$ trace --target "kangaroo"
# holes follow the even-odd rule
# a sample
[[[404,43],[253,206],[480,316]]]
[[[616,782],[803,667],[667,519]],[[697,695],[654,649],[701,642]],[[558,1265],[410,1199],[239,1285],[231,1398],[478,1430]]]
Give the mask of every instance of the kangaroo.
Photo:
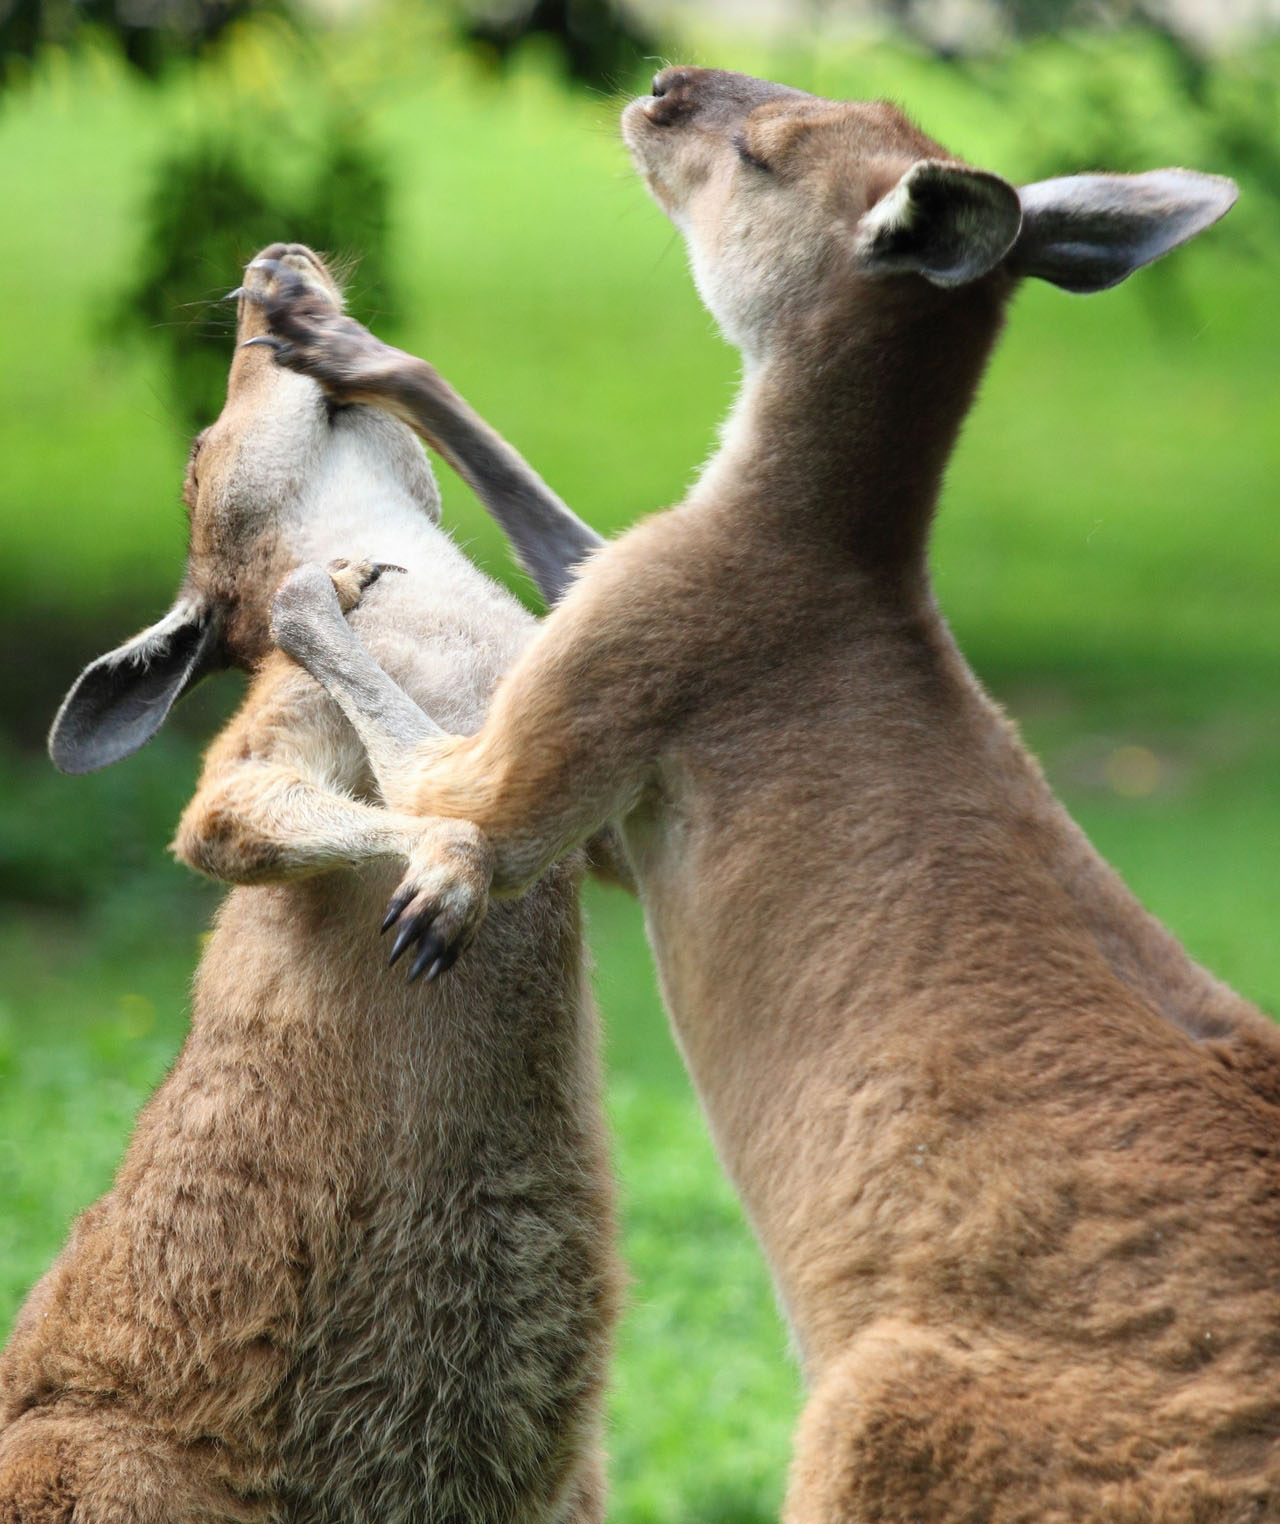
[[[744,380],[720,448],[685,501],[596,552],[495,693],[485,724],[471,737],[431,735],[403,748],[395,805],[483,849],[409,869],[389,913],[433,958],[465,941],[486,912],[606,821],[616,821],[643,902],[666,1003],[717,1143],[770,1262],[808,1379],[784,1517],[792,1524],[1108,1520],[1112,1524],[1239,1524],[1280,1514],[1280,1040],[1265,1016],[1193,963],[1092,850],[957,650],[930,591],[925,548],[943,470],[1018,281],[1035,276],[1076,292],[1103,290],[1219,219],[1236,198],[1230,181],[1180,170],[1068,177],[1021,188],[960,162],[885,103],[841,103],[718,70],[672,68],[622,114],[623,137],[654,196],[685,236],[702,298],[744,358]],[[410,417],[422,379],[355,326],[284,290],[268,312],[281,363],[318,379],[332,398],[359,396]],[[322,596],[285,640],[366,732],[376,732],[395,687],[359,643],[330,587],[312,579]]]
[[[384,966],[371,918],[409,861],[434,858],[431,822],[386,810],[355,734],[316,683],[272,646],[268,617],[275,585],[297,563],[376,540],[399,564],[339,560],[326,586],[350,606],[355,627],[401,684],[400,721],[413,720],[418,700],[462,730],[479,723],[493,683],[531,636],[533,618],[471,565],[439,528],[439,494],[418,440],[382,411],[332,405],[315,383],[281,369],[251,340],[265,332],[259,301],[283,271],[336,314],[341,296],[324,264],[302,246],[272,245],[247,269],[225,410],[194,446],[186,482],[191,548],[177,603],[157,625],[88,666],[66,699],[51,732],[51,754],[64,771],[81,772],[124,757],[155,732],[178,695],[210,668],[232,663],[252,673],[244,704],[212,746],[173,847],[182,862],[231,884],[196,977],[191,1033],[173,1070],[143,1112],[112,1190],[80,1218],[63,1253],[29,1296],[0,1361],[0,1519],[7,1524],[179,1524],[183,1521],[565,1524],[602,1518],[601,1397],[618,1284],[593,1014],[586,986],[576,883],[582,867],[570,857],[488,922],[464,975],[416,995]],[[539,534],[572,545],[576,520],[543,489]]]

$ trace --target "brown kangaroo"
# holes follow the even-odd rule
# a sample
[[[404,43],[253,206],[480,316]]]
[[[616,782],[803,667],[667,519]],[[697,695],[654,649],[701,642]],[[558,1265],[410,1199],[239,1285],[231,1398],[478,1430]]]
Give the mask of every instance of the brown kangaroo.
[[[212,665],[234,663],[253,674],[245,703],[212,747],[174,847],[183,861],[231,884],[197,975],[191,1032],[173,1071],[144,1110],[112,1190],[80,1218],[62,1255],[30,1295],[0,1361],[0,1521],[9,1524],[168,1524],[238,1520],[304,1524],[595,1524],[602,1516],[601,1397],[618,1284],[592,1011],[584,971],[574,860],[558,867],[488,922],[464,974],[414,995],[380,958],[373,915],[409,862],[433,859],[431,823],[385,810],[363,749],[329,698],[270,642],[271,594],[289,568],[343,546],[357,553],[325,586],[351,604],[381,574],[353,621],[402,686],[398,718],[430,731],[417,700],[462,730],[479,723],[494,681],[528,640],[534,623],[512,598],[480,574],[438,528],[439,496],[419,443],[383,411],[334,407],[313,382],[281,370],[251,340],[265,329],[257,300],[284,271],[335,314],[341,298],[324,265],[303,247],[277,245],[248,267],[225,411],[194,445],[186,486],[191,548],[178,603],[156,626],[89,666],[69,695],[51,733],[52,756],[67,771],[85,771],[130,753],[156,730],[179,693]],[[540,535],[574,548],[576,519],[542,492]],[[374,538],[398,563],[386,569],[361,554]],[[519,522],[520,502],[493,504]]]
[[[1083,293],[1113,284],[1220,218],[1236,195],[1231,182],[1178,170],[1065,178],[1022,188],[958,162],[888,105],[835,102],[721,71],[676,68],[624,112],[622,133],[653,193],[684,234],[703,299],[744,356],[745,379],[720,450],[686,500],[599,551],[499,688],[477,735],[422,740],[396,780],[397,807],[454,824],[471,855],[411,870],[391,909],[435,959],[467,938],[494,893],[508,896],[607,820],[617,821],[642,896],[668,1008],[720,1150],[766,1250],[810,1383],[786,1508],[790,1522],[1228,1524],[1280,1516],[1280,1040],[1263,1015],[1195,965],[1093,852],[957,651],[930,592],[925,544],[943,469],[1018,280],[1031,275]],[[423,375],[356,328],[287,291],[270,312],[283,363],[317,377],[332,397],[361,396],[413,417]],[[296,629],[281,633],[367,730],[391,688],[322,587],[304,653]]]

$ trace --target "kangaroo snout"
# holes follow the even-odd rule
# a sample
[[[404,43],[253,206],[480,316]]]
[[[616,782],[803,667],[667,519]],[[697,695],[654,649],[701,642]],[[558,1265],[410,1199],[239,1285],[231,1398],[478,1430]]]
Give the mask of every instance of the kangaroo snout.
[[[651,85],[651,95],[634,103],[653,126],[663,127],[672,125],[692,114],[698,103],[698,81],[712,71],[686,67],[673,67],[661,71],[654,76]]]
[[[784,97],[799,97],[806,93],[790,87],[724,70],[678,65],[659,71],[651,81],[651,95],[632,103],[654,127],[675,126],[699,112],[714,113],[717,121],[726,121],[744,115],[763,103]]]
[[[728,71],[676,65],[661,71],[653,77],[650,95],[636,98],[623,110],[621,134],[637,166],[662,208],[682,225],[694,199],[708,186],[715,187],[712,198],[719,202],[734,169],[744,158],[759,170],[762,162],[745,151],[744,132],[759,108],[790,100],[807,109],[821,105],[815,98],[793,88]]]

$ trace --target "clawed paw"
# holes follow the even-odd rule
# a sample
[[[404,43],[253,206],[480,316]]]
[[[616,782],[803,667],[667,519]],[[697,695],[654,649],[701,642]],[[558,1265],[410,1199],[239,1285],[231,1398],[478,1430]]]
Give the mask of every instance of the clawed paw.
[[[450,942],[440,922],[441,918],[438,907],[427,905],[408,914],[409,908],[419,897],[412,888],[399,894],[392,902],[383,924],[384,932],[399,921],[398,933],[393,942],[388,963],[392,966],[411,948],[416,951],[407,976],[410,982],[425,974],[426,981],[431,982],[453,965],[463,949],[459,941]]]
[[[384,933],[397,928],[388,963],[394,965],[406,954],[413,953],[408,976],[411,983],[424,975],[429,983],[449,969],[472,941],[488,909],[488,887],[492,876],[492,855],[476,827],[462,821],[435,821],[426,826],[422,845],[390,904],[380,930]]]
[[[339,604],[344,614],[349,612],[360,604],[365,591],[380,579],[385,572],[406,573],[406,568],[397,564],[369,560],[353,561],[343,558],[330,562],[327,570],[338,596]]]
[[[342,314],[335,297],[298,264],[261,256],[247,268],[245,285],[238,291],[261,308],[270,332],[245,339],[240,347],[269,347],[277,363],[316,380],[334,401],[345,402],[376,399],[385,383],[388,356],[396,354],[355,320]]]

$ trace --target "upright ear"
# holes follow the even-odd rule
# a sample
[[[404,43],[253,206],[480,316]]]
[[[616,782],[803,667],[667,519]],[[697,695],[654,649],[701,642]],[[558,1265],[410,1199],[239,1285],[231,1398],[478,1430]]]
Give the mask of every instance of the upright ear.
[[[1020,190],[1023,213],[1022,228],[1009,262],[1016,273],[1043,278],[1073,292],[1086,293],[1111,287],[1218,221],[1233,206],[1239,190],[1231,179],[1174,168],[1133,175],[1091,174],[1059,178],[1028,185]]]
[[[202,602],[180,599],[164,618],[123,645],[95,660],[83,671],[63,701],[51,728],[48,745],[53,763],[64,773],[81,774],[100,769],[133,753],[154,735],[179,697],[219,663],[218,650],[219,622],[210,608]]]
[[[911,166],[894,187],[862,216],[856,230],[857,249],[864,268],[873,273],[915,272],[941,288],[960,286],[984,276],[997,266],[1015,243],[1023,216],[1018,192],[999,176],[942,161],[920,160]]]

